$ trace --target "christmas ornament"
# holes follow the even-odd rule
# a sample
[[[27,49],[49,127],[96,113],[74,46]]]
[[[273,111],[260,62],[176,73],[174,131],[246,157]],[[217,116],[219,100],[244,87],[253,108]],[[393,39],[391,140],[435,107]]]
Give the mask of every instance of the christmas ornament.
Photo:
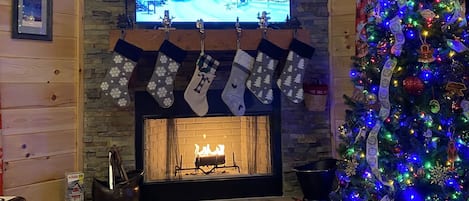
[[[300,103],[303,99],[303,83],[304,71],[306,66],[313,54],[315,49],[307,44],[304,43],[296,39],[293,39],[290,44],[289,49],[290,49],[283,69],[278,80],[276,82],[281,91],[290,101],[294,103]]]
[[[419,62],[426,63],[430,63],[434,61],[435,61],[435,57],[433,55],[433,48],[430,47],[430,45],[425,43],[421,45],[419,53],[420,53],[418,60]]]
[[[447,39],[446,42],[447,46],[454,50],[455,51],[459,53],[469,50],[460,40]]]
[[[432,10],[428,9],[423,9],[425,10],[420,11],[421,16],[427,20],[427,21],[431,21],[436,15]]]
[[[436,184],[442,186],[446,185],[445,184],[445,182],[449,177],[447,168],[439,164],[436,165],[436,166],[430,169],[430,173],[431,179],[430,183],[432,184]]]
[[[438,101],[434,99],[432,100],[431,100],[429,104],[430,108],[430,111],[435,114],[439,112],[440,110],[440,105]]]
[[[357,86],[357,84],[354,88],[352,96],[352,98],[355,102],[364,103],[365,103],[366,99],[366,98],[363,92],[364,88],[363,86]]]
[[[364,127],[360,127],[360,129],[358,133],[355,138],[355,142],[365,139],[366,137],[367,130],[366,127],[362,126]]]
[[[101,90],[103,91],[106,96],[110,96],[117,104],[117,105],[122,107],[130,105],[130,96],[128,90],[128,84],[133,71],[143,51],[142,49],[131,44],[119,38],[115,45],[112,55],[111,67],[106,74],[104,79],[100,86]]]
[[[426,149],[426,151],[428,154],[430,150],[428,149],[432,146],[431,142],[432,144],[432,139],[433,133],[430,129],[426,128],[428,129],[423,133],[423,135],[425,138],[425,143],[424,145]]]
[[[464,83],[456,82],[450,82],[452,81],[448,82],[445,88],[448,91],[446,95],[452,97],[452,96],[456,96],[463,97],[464,95],[463,91],[466,90],[467,90],[467,88]]]
[[[346,175],[350,177],[351,176],[357,175],[356,174],[356,169],[358,166],[359,165],[356,159],[354,158],[351,159],[353,160],[348,160],[346,166],[345,171]]]
[[[248,78],[246,82],[247,87],[256,97],[261,103],[266,104],[270,104],[273,100],[272,80],[273,78],[275,69],[282,55],[283,51],[282,49],[266,39],[262,39],[258,46],[257,51],[258,51],[251,74]]]
[[[377,98],[376,94],[372,93],[368,93],[366,96],[367,103],[370,105],[372,105],[376,103],[377,102]]]
[[[454,170],[455,168],[454,164],[457,158],[457,147],[456,147],[454,139],[450,139],[450,141],[448,143],[448,147],[447,152],[448,156],[448,162],[450,165],[449,171],[450,170]]]
[[[421,95],[423,91],[424,87],[424,84],[422,80],[417,77],[411,76],[406,78],[405,78],[403,82],[403,87],[406,92],[412,95]]]
[[[455,112],[459,113],[462,108],[461,109],[460,101],[456,101],[456,100],[452,102],[452,108],[453,112]]]
[[[417,176],[422,177],[426,176],[425,175],[425,169],[423,168],[418,168],[417,171]]]
[[[462,108],[463,112],[462,114],[467,118],[469,118],[469,101],[465,100],[462,100],[460,104],[461,108]]]
[[[385,41],[380,41],[377,46],[377,53],[380,55],[384,55],[388,54],[388,43]]]

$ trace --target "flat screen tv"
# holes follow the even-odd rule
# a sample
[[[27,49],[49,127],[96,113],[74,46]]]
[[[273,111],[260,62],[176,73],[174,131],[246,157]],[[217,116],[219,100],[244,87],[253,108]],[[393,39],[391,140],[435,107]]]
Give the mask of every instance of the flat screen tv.
[[[137,25],[161,26],[162,19],[164,16],[165,10],[169,11],[169,17],[171,18],[172,26],[177,28],[177,26],[194,28],[197,20],[202,19],[206,28],[210,28],[210,26],[233,26],[237,19],[242,27],[249,26],[258,26],[259,18],[264,10],[268,15],[268,24],[274,27],[286,23],[287,17],[291,16],[290,0],[135,0],[135,17]]]

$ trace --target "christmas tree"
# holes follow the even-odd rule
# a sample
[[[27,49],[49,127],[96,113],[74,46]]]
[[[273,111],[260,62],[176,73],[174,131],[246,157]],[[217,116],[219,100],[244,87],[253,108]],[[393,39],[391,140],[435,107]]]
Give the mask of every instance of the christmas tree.
[[[349,75],[356,89],[352,96],[343,96],[350,109],[346,111],[346,121],[339,129],[341,143],[339,151],[341,158],[336,172],[339,186],[331,194],[331,200],[367,201],[371,200],[420,201],[469,200],[469,94],[467,88],[469,81],[469,36],[463,0],[362,0],[366,4],[362,10],[366,15],[365,22],[357,24],[359,50]]]

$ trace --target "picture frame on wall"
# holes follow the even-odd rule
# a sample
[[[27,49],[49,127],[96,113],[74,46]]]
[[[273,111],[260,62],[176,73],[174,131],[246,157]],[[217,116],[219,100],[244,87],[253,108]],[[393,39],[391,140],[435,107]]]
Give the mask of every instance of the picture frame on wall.
[[[21,39],[41,40],[48,41],[52,41],[52,0],[13,0],[12,9],[12,38]]]

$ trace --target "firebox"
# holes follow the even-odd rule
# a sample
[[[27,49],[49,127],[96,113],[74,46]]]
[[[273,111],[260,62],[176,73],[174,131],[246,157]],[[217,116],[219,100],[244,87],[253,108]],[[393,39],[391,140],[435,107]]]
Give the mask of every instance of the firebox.
[[[257,116],[250,116],[232,117],[228,116],[157,119],[148,118],[144,120],[144,160],[145,182],[174,181],[220,178],[227,178],[262,175],[270,175],[272,167],[271,159],[269,121],[268,116],[261,115]]]
[[[207,97],[209,108],[208,114],[203,117],[195,115],[183,98],[183,91],[174,91],[175,100],[173,106],[169,108],[161,108],[150,94],[139,90],[135,94],[136,168],[144,171],[144,178],[141,184],[141,200],[145,201],[168,200],[203,200],[282,195],[282,173],[280,139],[280,99],[279,91],[274,89],[274,103],[266,105],[261,103],[249,92],[245,92],[245,101],[246,111],[244,116],[233,116],[226,105],[221,100],[221,90],[208,90]]]

